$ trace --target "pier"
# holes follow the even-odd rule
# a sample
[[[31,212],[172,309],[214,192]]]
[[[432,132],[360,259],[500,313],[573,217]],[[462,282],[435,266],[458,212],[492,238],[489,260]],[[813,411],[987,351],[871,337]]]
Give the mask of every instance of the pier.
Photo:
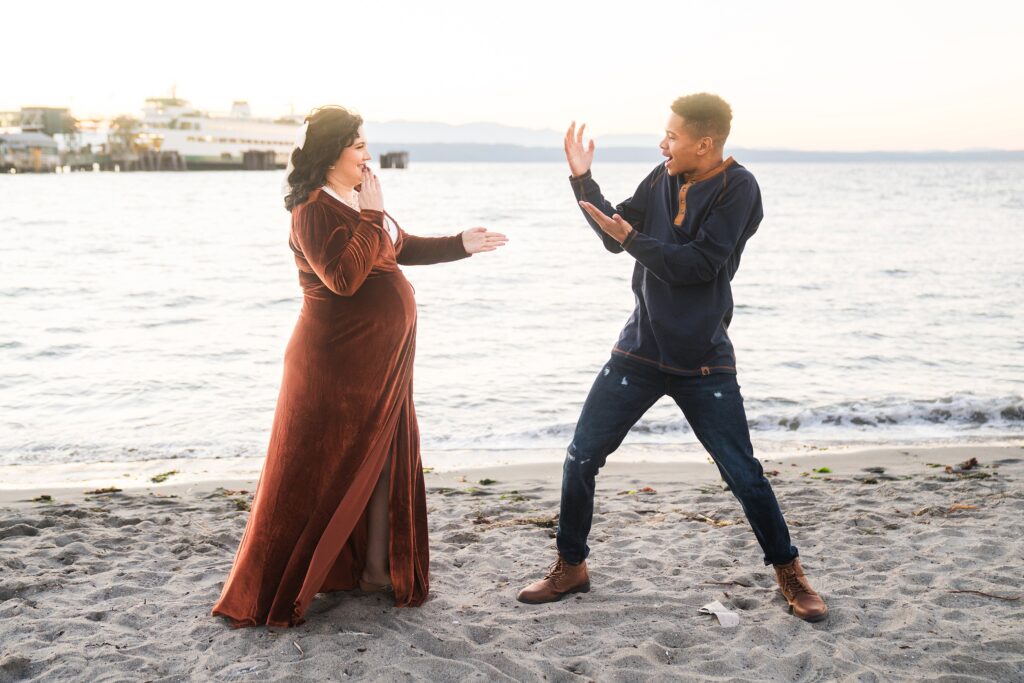
[[[100,170],[128,172],[143,171],[183,171],[188,169],[186,160],[176,151],[142,150],[133,152],[97,156],[95,161]],[[86,168],[86,164],[80,166]]]
[[[380,155],[380,168],[386,168],[406,169],[408,165],[409,153],[404,151],[392,151]]]
[[[275,152],[271,150],[249,150],[242,153],[242,170],[273,170],[281,167],[275,162]]]

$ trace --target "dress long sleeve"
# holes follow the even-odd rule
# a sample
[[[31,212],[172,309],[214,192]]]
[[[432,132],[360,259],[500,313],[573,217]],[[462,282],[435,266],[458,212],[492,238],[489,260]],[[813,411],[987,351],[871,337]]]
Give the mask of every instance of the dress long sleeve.
[[[336,215],[328,211],[318,202],[310,202],[299,209],[302,213],[298,216],[293,229],[293,237],[310,267],[327,288],[334,293],[343,296],[352,296],[365,281],[376,261],[386,238],[383,229],[383,212],[367,209],[360,211],[358,222],[353,224],[339,223]]]
[[[399,265],[426,265],[459,260],[470,256],[464,248],[461,234],[445,237],[423,237],[412,235],[399,228],[401,234],[400,241],[401,246],[396,256]]]

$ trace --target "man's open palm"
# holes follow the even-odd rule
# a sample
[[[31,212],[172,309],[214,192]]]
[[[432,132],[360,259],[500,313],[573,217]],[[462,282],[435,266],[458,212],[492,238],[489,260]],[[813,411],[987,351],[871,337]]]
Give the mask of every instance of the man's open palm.
[[[592,165],[595,147],[595,142],[591,139],[586,147],[583,143],[583,135],[586,124],[581,125],[577,132],[574,120],[567,131],[564,141],[565,154],[573,176],[577,177],[586,173]]]

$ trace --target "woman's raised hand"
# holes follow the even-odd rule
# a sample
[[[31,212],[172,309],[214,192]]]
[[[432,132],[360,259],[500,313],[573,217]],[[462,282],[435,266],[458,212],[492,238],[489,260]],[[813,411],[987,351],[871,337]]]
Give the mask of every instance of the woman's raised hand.
[[[487,251],[492,251],[508,242],[508,238],[503,234],[489,231],[485,228],[481,227],[474,227],[463,232],[462,237],[463,245],[466,253],[471,254]]]
[[[368,209],[378,211],[383,211],[383,197],[379,179],[373,173],[368,166],[364,166],[363,169],[361,188],[359,194],[359,205],[360,209]]]
[[[595,145],[592,138],[586,148],[583,144],[583,135],[586,124],[581,125],[577,132],[574,120],[567,131],[564,141],[564,147],[566,156],[572,175],[576,177],[583,175],[590,169],[593,161]]]

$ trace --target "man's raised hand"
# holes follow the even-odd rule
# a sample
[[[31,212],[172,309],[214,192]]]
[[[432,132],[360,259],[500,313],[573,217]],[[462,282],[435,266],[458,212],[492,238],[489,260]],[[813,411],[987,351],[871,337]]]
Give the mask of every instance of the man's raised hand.
[[[586,124],[581,125],[577,132],[575,120],[573,121],[566,133],[564,144],[565,153],[573,177],[579,177],[586,173],[592,165],[595,145],[592,138],[586,148],[583,143],[583,135]]]

